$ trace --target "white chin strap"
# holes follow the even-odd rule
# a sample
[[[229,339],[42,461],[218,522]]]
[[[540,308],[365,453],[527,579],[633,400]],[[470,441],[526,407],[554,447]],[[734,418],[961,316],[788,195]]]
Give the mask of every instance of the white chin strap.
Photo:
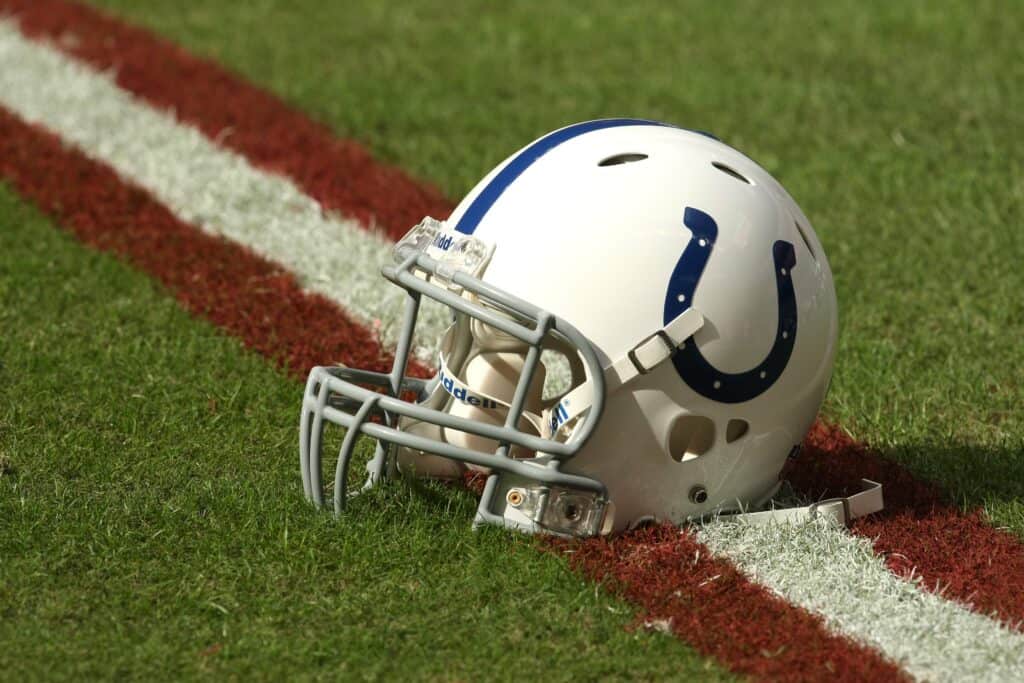
[[[770,523],[798,523],[821,516],[833,519],[843,527],[855,519],[881,511],[884,506],[881,484],[867,479],[861,479],[862,491],[847,497],[827,499],[808,506],[772,509],[758,512],[740,513],[732,515],[722,515],[726,519],[733,519],[750,525],[762,525]]]
[[[506,413],[511,407],[509,402],[485,392],[474,389],[460,379],[448,364],[444,351],[439,354],[439,365],[440,387],[456,400],[480,409],[494,411],[500,413]],[[544,417],[533,412],[523,409],[521,414],[524,419],[531,423],[538,432],[545,437],[549,437],[544,428],[546,421]]]

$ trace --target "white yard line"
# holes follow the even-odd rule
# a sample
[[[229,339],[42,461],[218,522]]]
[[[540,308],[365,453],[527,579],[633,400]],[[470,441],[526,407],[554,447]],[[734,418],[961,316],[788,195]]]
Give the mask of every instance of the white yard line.
[[[244,157],[219,147],[200,132],[121,90],[109,75],[98,72],[45,45],[25,39],[11,21],[0,21],[0,104],[23,119],[49,129],[93,159],[109,165],[132,184],[144,188],[182,220],[206,232],[232,240],[289,269],[310,290],[338,302],[371,328],[379,320],[384,343],[394,340],[403,292],[379,277],[379,267],[390,257],[390,242],[343,218],[323,215],[320,205],[283,177],[253,168]],[[869,541],[852,537],[843,530],[816,523],[797,527],[755,527],[719,522],[701,529],[700,539],[749,575],[793,603],[822,615],[829,627],[876,648],[918,677],[933,680],[1024,680],[1024,636],[894,576],[872,552]],[[425,339],[438,339],[449,320],[445,308],[425,309],[419,328]]]
[[[304,287],[338,302],[369,328],[380,330],[382,341],[393,344],[401,314],[404,291],[381,278],[379,268],[391,257],[391,242],[362,228],[356,221],[324,214],[319,203],[302,192],[287,178],[254,168],[243,156],[218,146],[198,131],[119,88],[111,76],[72,59],[57,50],[24,37],[10,20],[0,20],[0,103],[21,118],[50,130],[89,156],[110,166],[129,182],[148,191],[180,219],[208,233],[228,238],[283,266],[297,276]],[[420,319],[421,339],[439,339],[451,317],[438,306],[424,306]]]
[[[870,540],[853,536],[825,518],[801,524],[755,526],[741,523],[720,521],[706,525],[698,532],[698,538],[715,553],[728,558],[738,569],[790,602],[822,616],[829,627],[876,648],[917,678],[930,681],[1024,681],[1024,635],[1007,628],[999,622],[969,610],[894,575],[873,551]]]

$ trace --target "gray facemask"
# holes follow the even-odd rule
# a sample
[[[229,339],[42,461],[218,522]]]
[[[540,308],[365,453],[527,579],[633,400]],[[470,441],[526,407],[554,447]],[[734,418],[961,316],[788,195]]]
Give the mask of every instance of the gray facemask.
[[[404,316],[390,374],[340,367],[313,367],[305,388],[300,427],[300,462],[306,498],[323,506],[322,457],[324,429],[328,423],[347,429],[335,468],[333,499],[336,514],[345,509],[349,466],[359,434],[377,441],[364,490],[398,473],[398,452],[432,454],[456,463],[483,468],[488,475],[473,525],[495,524],[527,531],[586,537],[600,532],[607,500],[606,486],[593,478],[561,471],[563,464],[577,454],[595,430],[604,407],[605,381],[595,347],[569,323],[479,279],[493,251],[475,237],[446,234],[441,224],[428,218],[395,246],[396,264],[384,266],[382,275],[407,291]],[[567,420],[564,407],[554,401],[541,416],[526,410],[527,397],[545,348],[559,348],[581,365],[590,398],[587,409]],[[460,370],[476,349],[469,328],[483,326],[523,353],[522,366],[513,389],[502,401],[476,391],[459,379]],[[453,309],[456,319],[446,339],[438,374],[429,380],[407,376],[408,361],[421,300],[424,295]],[[495,410],[504,420],[480,421],[461,416],[452,407],[455,402]],[[472,444],[494,444],[494,449],[472,448],[436,436],[447,430],[470,436]],[[432,425],[435,430],[411,429],[409,425]]]

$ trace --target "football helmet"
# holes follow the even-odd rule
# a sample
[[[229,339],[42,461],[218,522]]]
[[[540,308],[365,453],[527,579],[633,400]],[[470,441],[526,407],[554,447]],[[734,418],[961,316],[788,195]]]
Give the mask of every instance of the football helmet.
[[[334,505],[339,512],[345,505],[349,462],[359,434],[377,440],[366,487],[400,471],[426,477],[461,478],[468,467],[487,474],[475,521],[566,536],[586,536],[623,530],[649,520],[680,522],[708,514],[760,508],[775,495],[786,458],[798,448],[817,414],[829,385],[837,343],[837,302],[828,261],[809,220],[777,181],[754,161],[710,135],[648,120],[607,119],[574,124],[543,136],[507,158],[478,183],[445,222],[426,218],[394,246],[395,263],[383,266],[383,276],[407,291],[405,315],[390,374],[338,367],[314,367],[306,385],[300,423],[300,458],[306,496],[319,505],[324,501],[321,466],[325,423],[347,428],[335,470]],[[451,308],[452,324],[434,344],[436,375],[428,380],[408,376],[409,358],[422,296]]]

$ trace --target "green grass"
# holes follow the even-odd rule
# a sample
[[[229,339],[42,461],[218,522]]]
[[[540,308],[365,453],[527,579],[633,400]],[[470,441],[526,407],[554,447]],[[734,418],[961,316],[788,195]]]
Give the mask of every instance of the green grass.
[[[985,506],[996,523],[1024,533],[1024,363],[1020,362],[1024,332],[1024,232],[1024,145],[1020,135],[1024,97],[1024,11],[1000,1],[912,3],[864,2],[804,3],[633,3],[600,0],[581,6],[536,1],[495,5],[462,1],[403,3],[257,0],[252,3],[92,0],[222,62],[394,161],[459,197],[494,164],[531,138],[571,121],[610,115],[650,116],[713,132],[757,159],[782,180],[813,220],[834,267],[841,310],[841,347],[826,415],[914,471],[943,485],[960,503]]]
[[[0,185],[0,550],[0,674],[3,680],[225,678],[276,680],[322,678],[501,680],[728,677],[671,636],[631,629],[634,610],[568,571],[560,557],[540,553],[528,537],[493,530],[471,533],[472,496],[447,488],[396,484],[357,502],[342,521],[314,510],[301,498],[296,447],[300,385],[206,323],[192,319],[148,278],[106,255],[81,247]]]

